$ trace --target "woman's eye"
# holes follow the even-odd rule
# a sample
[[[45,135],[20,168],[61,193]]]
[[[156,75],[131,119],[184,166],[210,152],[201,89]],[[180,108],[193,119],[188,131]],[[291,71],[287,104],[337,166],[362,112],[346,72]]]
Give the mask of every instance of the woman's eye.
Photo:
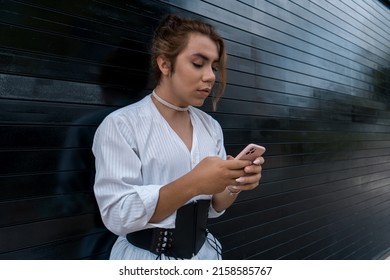
[[[218,72],[219,69],[217,67],[213,67],[212,69],[214,73]]]
[[[197,63],[193,63],[193,64],[196,68],[200,68],[204,65]]]

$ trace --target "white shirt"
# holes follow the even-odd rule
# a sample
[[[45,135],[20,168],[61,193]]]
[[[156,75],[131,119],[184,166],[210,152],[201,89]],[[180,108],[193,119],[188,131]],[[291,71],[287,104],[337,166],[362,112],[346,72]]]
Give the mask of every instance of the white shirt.
[[[222,129],[216,120],[200,110],[190,106],[189,112],[193,128],[192,148],[190,152],[187,147],[155,107],[150,94],[139,102],[120,109],[107,116],[96,131],[93,146],[93,152],[95,156],[96,172],[94,190],[102,218],[105,226],[119,237],[113,247],[110,259],[155,259],[157,256],[148,251],[138,248],[127,242],[125,237],[128,233],[154,227],[175,228],[175,213],[158,223],[149,223],[157,204],[160,188],[189,172],[204,158],[210,156],[218,156],[225,159],[226,155],[224,147]],[[194,259],[216,259],[217,255],[213,247],[207,241]],[[209,214],[210,218],[222,215],[210,207]],[[211,195],[200,195],[191,200],[206,199],[211,199]]]

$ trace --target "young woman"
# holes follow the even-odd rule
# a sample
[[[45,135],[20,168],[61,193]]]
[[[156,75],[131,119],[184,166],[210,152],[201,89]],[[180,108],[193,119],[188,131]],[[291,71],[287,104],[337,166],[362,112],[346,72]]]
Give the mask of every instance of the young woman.
[[[216,74],[220,74],[219,89],[213,96],[214,108],[224,89],[226,82],[226,54],[223,40],[209,24],[195,20],[169,15],[162,20],[155,33],[152,48],[152,69],[157,83],[153,92],[142,100],[112,113],[100,125],[95,136],[93,150],[96,161],[96,177],[94,190],[103,220],[108,229],[119,236],[112,249],[110,259],[165,259],[169,258],[188,259],[219,259],[221,254],[220,244],[206,229],[207,219],[219,216],[233,203],[239,192],[253,189],[258,185],[261,177],[261,167],[264,161],[261,156],[253,162],[242,160],[228,160],[225,152],[221,127],[213,118],[195,107],[201,106],[212,91],[216,78]]]

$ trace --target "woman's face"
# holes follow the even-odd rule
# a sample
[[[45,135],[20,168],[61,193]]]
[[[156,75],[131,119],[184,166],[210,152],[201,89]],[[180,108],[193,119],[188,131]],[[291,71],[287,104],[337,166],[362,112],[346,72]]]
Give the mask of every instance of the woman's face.
[[[216,79],[215,72],[218,68],[218,51],[216,43],[206,36],[199,33],[191,33],[190,32],[187,47],[177,56],[173,74],[167,77],[168,95],[169,101],[178,106],[186,106],[190,105],[195,106],[201,106],[210,93]]]

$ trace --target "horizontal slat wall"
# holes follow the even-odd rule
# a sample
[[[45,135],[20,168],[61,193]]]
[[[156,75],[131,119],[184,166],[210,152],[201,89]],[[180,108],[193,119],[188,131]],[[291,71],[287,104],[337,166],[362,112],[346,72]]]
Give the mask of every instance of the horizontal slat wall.
[[[0,259],[56,259],[107,258],[114,237],[104,229],[92,194],[93,174],[93,159],[90,148],[94,131],[104,116],[114,109],[140,99],[151,88],[148,79],[148,45],[152,31],[163,14],[171,12],[204,19],[215,25],[226,41],[229,55],[228,86],[217,112],[212,114],[223,126],[227,151],[234,156],[249,141],[267,146],[266,161],[261,186],[254,191],[242,193],[236,203],[219,219],[210,221],[210,229],[222,240],[225,259],[374,259],[390,248],[390,136],[389,132],[390,60],[390,12],[384,1],[255,0],[229,1],[216,0],[198,1],[98,1],[0,0],[0,208],[0,233]],[[210,112],[207,104],[203,109]]]
[[[201,2],[193,1],[168,1],[177,7],[204,17],[214,24],[225,38],[229,52],[229,85],[217,113],[213,114],[223,125],[227,150],[234,155],[248,142],[260,143],[267,147],[266,162],[261,187],[251,192],[241,194],[239,200],[218,220],[212,222],[211,228],[220,238],[224,246],[224,257],[228,259],[372,259],[390,248],[390,172],[389,100],[390,88],[390,16],[389,9],[378,1],[260,1],[248,0],[238,1],[206,0]]]

